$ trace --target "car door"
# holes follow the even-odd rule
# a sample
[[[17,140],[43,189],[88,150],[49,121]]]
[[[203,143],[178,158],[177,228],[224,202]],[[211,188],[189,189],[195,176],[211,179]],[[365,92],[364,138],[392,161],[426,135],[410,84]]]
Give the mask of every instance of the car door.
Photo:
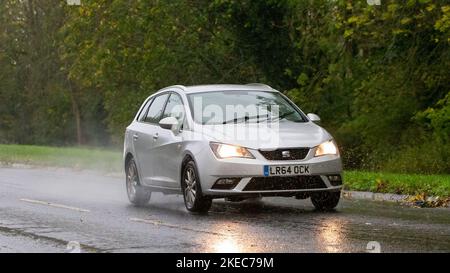
[[[126,147],[129,147],[129,151],[133,151],[131,152],[133,153],[139,172],[140,175],[141,173],[139,169],[139,159],[137,153],[136,154],[137,147],[136,147],[139,143],[137,142],[139,133],[144,129],[143,121],[147,113],[148,108],[151,103],[153,99],[154,98],[149,98],[144,102],[137,115],[136,116],[135,120],[127,127],[125,137]]]
[[[148,109],[144,119],[139,124],[133,135],[134,149],[136,155],[141,178],[144,185],[151,186],[155,184],[153,179],[155,166],[153,165],[154,161],[153,157],[155,156],[153,150],[158,134],[158,128],[160,128],[158,124],[164,110],[165,104],[170,93],[163,93],[154,97]]]
[[[176,118],[178,121],[178,126],[172,130],[159,127],[158,132],[158,138],[154,141],[153,152],[156,155],[151,159],[155,162],[151,165],[155,166],[154,171],[154,177],[156,185],[167,188],[180,188],[179,177],[179,170],[182,160],[180,151],[182,147],[182,137],[183,123],[185,119],[185,111],[183,101],[180,95],[175,92],[172,92],[167,102],[161,119],[171,116]]]

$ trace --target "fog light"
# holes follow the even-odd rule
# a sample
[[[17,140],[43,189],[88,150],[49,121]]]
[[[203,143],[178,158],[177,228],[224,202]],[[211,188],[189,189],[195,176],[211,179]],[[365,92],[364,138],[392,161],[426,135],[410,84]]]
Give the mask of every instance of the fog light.
[[[332,186],[337,186],[342,185],[342,180],[340,175],[329,175],[327,176],[329,181]]]
[[[242,178],[221,178],[217,180],[213,186],[212,189],[232,189],[238,184],[241,179]]]

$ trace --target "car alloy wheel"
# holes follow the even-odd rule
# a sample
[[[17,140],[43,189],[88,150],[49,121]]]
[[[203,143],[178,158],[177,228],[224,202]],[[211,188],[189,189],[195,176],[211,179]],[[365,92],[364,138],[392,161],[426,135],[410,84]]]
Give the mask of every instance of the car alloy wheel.
[[[197,192],[197,184],[196,177],[194,169],[190,166],[188,167],[187,167],[185,171],[185,175],[184,179],[185,183],[184,196],[185,194],[186,205],[190,208],[194,207],[194,204]]]
[[[182,191],[184,199],[185,205],[188,211],[194,212],[198,212],[202,213],[207,212],[210,208],[212,203],[212,199],[203,195],[202,193],[201,186],[196,167],[194,161],[190,160],[184,165],[182,179]]]
[[[128,196],[130,199],[134,199],[136,194],[136,187],[138,184],[138,180],[136,167],[134,163],[135,162],[128,164],[127,177],[126,183]]]
[[[126,182],[127,194],[129,199],[131,203],[137,206],[143,206],[148,203],[151,197],[151,193],[152,192],[140,185],[139,180],[139,176],[137,168],[134,159],[130,159],[127,166],[126,171]]]

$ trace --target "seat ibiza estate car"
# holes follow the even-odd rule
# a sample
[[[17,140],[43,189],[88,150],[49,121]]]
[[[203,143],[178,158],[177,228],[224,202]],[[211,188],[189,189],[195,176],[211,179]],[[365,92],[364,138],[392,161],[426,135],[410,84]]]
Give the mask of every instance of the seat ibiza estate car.
[[[313,205],[319,210],[329,210],[335,208],[339,202],[342,185],[342,166],[339,152],[335,142],[330,134],[316,123],[321,120],[314,114],[305,115],[296,105],[280,92],[266,85],[260,84],[228,85],[172,86],[158,91],[147,98],[126,130],[124,142],[124,163],[126,175],[126,190],[131,203],[140,207],[149,202],[152,192],[161,192],[165,194],[182,194],[187,211],[198,212],[205,212],[209,210],[213,199],[222,198],[234,201],[271,196],[294,197],[301,199],[311,198]]]

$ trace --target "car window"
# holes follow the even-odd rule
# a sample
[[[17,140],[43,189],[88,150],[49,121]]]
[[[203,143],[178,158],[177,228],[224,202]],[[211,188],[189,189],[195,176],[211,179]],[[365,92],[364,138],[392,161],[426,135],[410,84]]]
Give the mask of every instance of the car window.
[[[195,122],[201,124],[222,124],[244,122],[253,123],[279,121],[302,122],[307,122],[306,117],[299,111],[287,99],[277,92],[253,91],[217,91],[213,92],[206,92],[189,94],[188,98],[191,109],[194,109],[192,116]]]
[[[153,100],[154,99],[149,99],[142,108],[137,118],[137,121],[143,121],[144,118],[147,112],[148,107],[151,103]]]
[[[165,103],[168,97],[168,94],[163,94],[154,98],[149,108],[147,115],[145,119],[145,122],[152,123],[158,123],[161,118],[163,111]]]
[[[184,106],[182,100],[182,99],[178,94],[174,93],[172,93],[169,98],[164,111],[162,118],[170,117],[168,116],[174,117],[180,122],[182,122],[184,118],[184,112],[185,114]]]

